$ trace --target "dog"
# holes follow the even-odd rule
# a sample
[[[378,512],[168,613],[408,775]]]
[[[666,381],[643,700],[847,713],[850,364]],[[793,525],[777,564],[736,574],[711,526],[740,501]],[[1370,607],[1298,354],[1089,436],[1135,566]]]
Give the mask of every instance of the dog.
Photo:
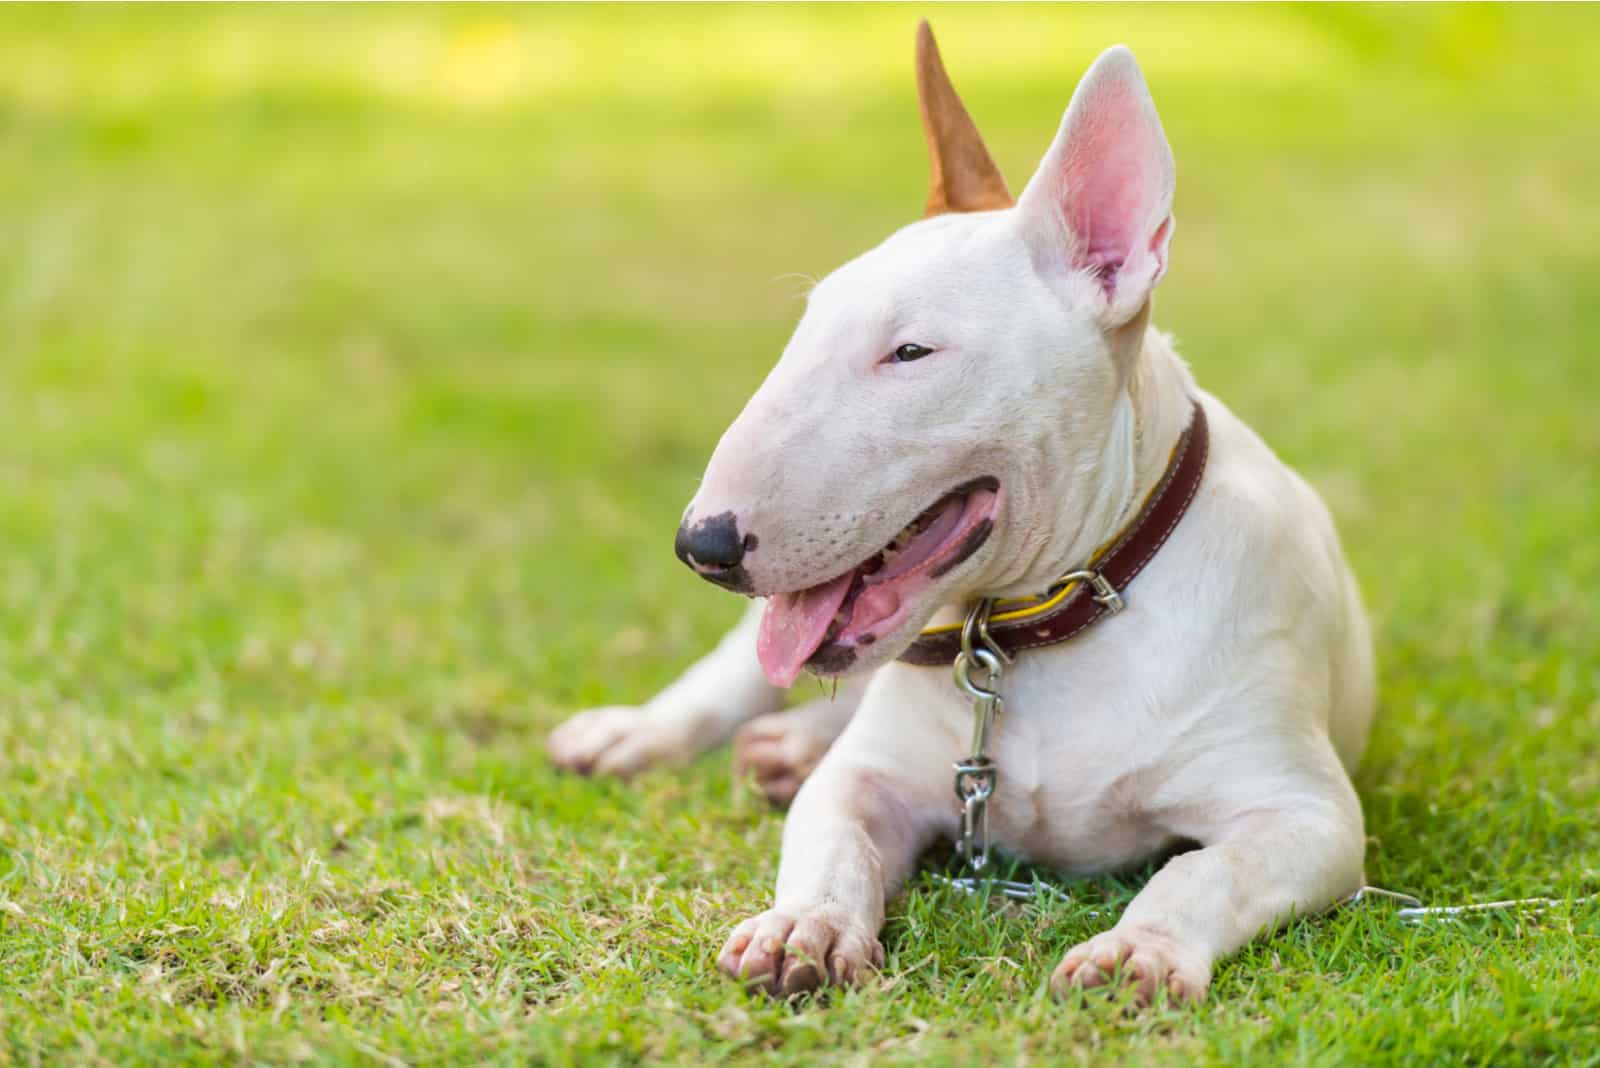
[[[974,706],[942,666],[956,636],[1019,616],[998,690],[1004,703],[986,754],[998,778],[988,805],[989,836],[1005,852],[1074,875],[1116,872],[1168,857],[1110,928],[1068,951],[1050,979],[1056,992],[1118,984],[1137,1001],[1202,999],[1217,961],[1294,916],[1320,913],[1363,884],[1363,810],[1350,778],[1371,730],[1376,684],[1368,622],[1329,513],[1314,491],[1214,396],[1199,389],[1169,340],[1150,325],[1151,293],[1168,269],[1175,162],[1141,70],[1125,46],[1105,51],[1085,74],[1037,171],[1015,200],[946,75],[926,22],[918,30],[917,73],[933,175],[925,216],[819,282],[778,363],[721,439],[677,534],[676,552],[698,575],[757,601],[718,647],[644,707],[592,709],[559,726],[548,743],[555,763],[584,772],[624,774],[689,757],[739,732],[739,759],[775,800],[791,800],[773,906],[736,925],[717,959],[722,971],[780,997],[860,981],[883,966],[884,905],[932,842],[961,837],[962,807],[950,794],[952,761],[967,756]],[[780,712],[784,689],[804,672],[847,677],[838,698]],[[1087,622],[1065,639],[1037,622],[1064,598]],[[1106,577],[1137,562],[1120,590]]]

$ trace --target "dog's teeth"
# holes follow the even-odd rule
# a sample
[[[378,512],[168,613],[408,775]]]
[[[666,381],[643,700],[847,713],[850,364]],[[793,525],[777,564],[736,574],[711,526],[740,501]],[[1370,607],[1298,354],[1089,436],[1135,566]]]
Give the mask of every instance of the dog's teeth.
[[[886,547],[880,551],[878,557],[885,566],[900,553],[905,551],[909,546],[927,527],[930,517],[924,516],[913,521],[900,530]]]

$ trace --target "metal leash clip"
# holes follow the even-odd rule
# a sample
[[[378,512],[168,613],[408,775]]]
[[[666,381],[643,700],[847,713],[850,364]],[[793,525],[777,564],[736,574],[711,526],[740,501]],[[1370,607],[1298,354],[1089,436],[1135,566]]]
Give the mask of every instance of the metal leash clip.
[[[988,865],[988,803],[997,788],[998,772],[988,752],[989,737],[1002,706],[998,686],[1005,663],[1005,654],[989,636],[987,626],[993,601],[983,598],[975,603],[963,623],[960,652],[954,660],[953,673],[956,687],[973,699],[974,721],[971,755],[954,765],[954,790],[962,808],[962,826],[959,851],[974,875],[980,875]],[[974,667],[982,668],[985,677],[980,681],[973,677]]]
[[[954,660],[953,671],[956,686],[973,700],[974,722],[971,756],[954,764],[954,789],[962,814],[958,851],[971,874],[963,877],[934,876],[935,881],[970,894],[995,891],[1012,900],[1032,901],[1043,893],[1061,901],[1070,900],[1064,892],[1043,884],[988,878],[983,875],[990,865],[988,806],[998,784],[998,771],[988,752],[989,738],[1003,703],[997,688],[1005,666],[1011,659],[987,631],[993,600],[983,599],[975,603],[962,624],[961,651]],[[978,669],[983,673],[981,679],[973,676]]]

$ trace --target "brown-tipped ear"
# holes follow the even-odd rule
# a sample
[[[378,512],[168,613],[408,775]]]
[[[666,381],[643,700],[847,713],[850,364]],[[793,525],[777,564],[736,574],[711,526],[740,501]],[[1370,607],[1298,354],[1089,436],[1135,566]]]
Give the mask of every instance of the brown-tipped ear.
[[[923,19],[918,26],[916,50],[916,73],[921,116],[930,155],[930,189],[925,209],[925,217],[952,212],[966,212],[1003,209],[1015,204],[1003,177],[988,152],[977,129],[948,78],[928,21]]]

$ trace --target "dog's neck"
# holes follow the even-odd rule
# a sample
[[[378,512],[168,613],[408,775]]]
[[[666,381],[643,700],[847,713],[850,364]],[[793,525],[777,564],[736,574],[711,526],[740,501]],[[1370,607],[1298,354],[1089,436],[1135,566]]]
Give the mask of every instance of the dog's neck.
[[[1151,327],[1146,329],[1140,356],[1134,363],[1127,389],[1128,405],[1132,414],[1134,440],[1131,458],[1131,491],[1108,530],[1102,532],[1096,546],[1103,544],[1131,522],[1147,497],[1164,475],[1171,460],[1173,448],[1191,420],[1195,386],[1188,369],[1174,351],[1166,336]]]
[[[1061,574],[1086,566],[1092,556],[1128,526],[1167,469],[1174,446],[1191,419],[1194,383],[1185,365],[1162,334],[1141,321],[1136,334],[1138,348],[1123,354],[1127,373],[1102,451],[1095,463],[1062,472],[1053,498],[1060,502],[1047,530],[1041,530],[1028,547],[1027,558],[1012,561],[999,588],[986,592],[988,596],[1011,597],[1037,595]]]

